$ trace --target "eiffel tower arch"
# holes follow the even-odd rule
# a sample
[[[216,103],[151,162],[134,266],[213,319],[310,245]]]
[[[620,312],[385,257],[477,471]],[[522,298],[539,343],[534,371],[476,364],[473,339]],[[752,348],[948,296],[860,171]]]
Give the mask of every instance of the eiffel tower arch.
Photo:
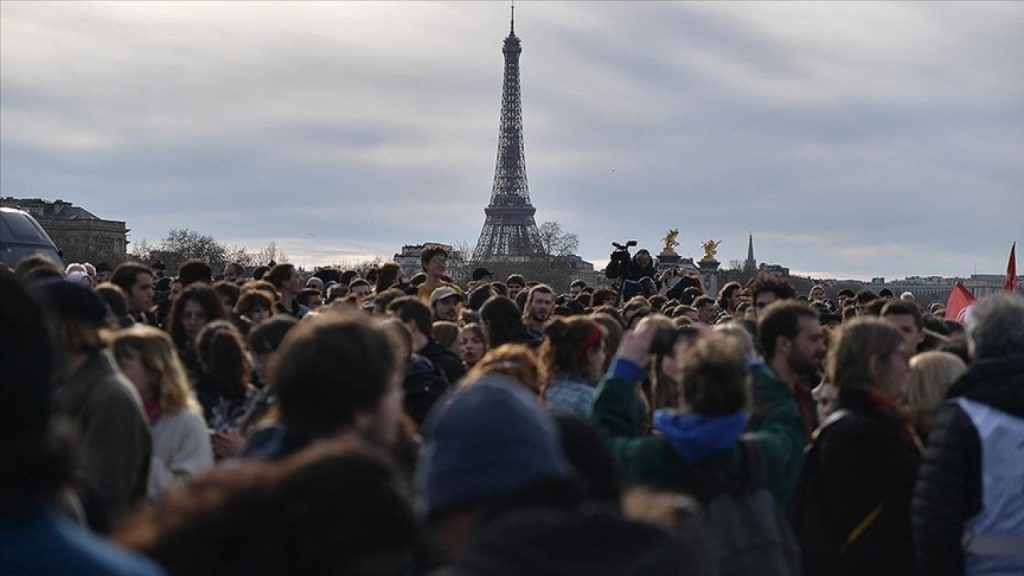
[[[530,202],[525,160],[520,92],[519,58],[522,51],[520,39],[514,33],[514,11],[510,31],[503,44],[504,68],[499,137],[495,173],[489,205],[485,209],[486,219],[473,254],[473,260],[479,262],[523,262],[543,258],[545,254],[534,217],[536,210]]]

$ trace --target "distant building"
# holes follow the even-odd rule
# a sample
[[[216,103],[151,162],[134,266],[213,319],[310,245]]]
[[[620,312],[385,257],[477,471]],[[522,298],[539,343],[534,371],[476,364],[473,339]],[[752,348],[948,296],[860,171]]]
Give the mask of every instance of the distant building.
[[[393,256],[393,260],[400,264],[406,277],[410,277],[413,275],[422,271],[420,256],[424,247],[429,245],[442,247],[449,253],[449,269],[454,264],[463,261],[463,254],[459,251],[455,251],[451,245],[440,243],[425,243],[414,245],[403,245],[401,251]]]
[[[37,220],[61,251],[66,262],[104,262],[115,265],[127,259],[127,230],[125,221],[103,220],[85,209],[59,199],[52,202],[41,199],[21,199],[10,197],[0,198],[0,205],[20,209],[30,213]]]
[[[748,248],[747,257],[743,264],[743,271],[749,274],[755,273],[757,269],[757,264],[754,255],[752,233],[748,238]]]
[[[761,263],[758,268],[759,272],[771,274],[783,277],[790,277],[790,269],[781,265]]]
[[[692,257],[688,257],[684,258],[681,258],[678,264],[678,271],[682,274],[690,274],[695,275],[699,274],[699,268]]]
[[[765,273],[783,277],[790,277],[790,268],[777,264],[758,263],[754,255],[753,241],[752,234],[748,236],[748,247],[746,259],[742,261],[742,265],[741,270],[744,275],[752,276],[758,273]]]
[[[962,282],[974,295],[975,297],[980,299],[989,296],[1002,292],[1006,278],[1005,274],[993,275],[985,275],[975,274]],[[1018,276],[1018,286],[1024,286],[1024,281],[1021,280],[1022,277]]]
[[[867,283],[863,287],[877,294],[880,290],[887,288],[897,296],[905,292],[911,292],[919,304],[924,305],[937,301],[946,302],[954,282],[953,279],[936,278],[931,280],[920,279],[885,282],[875,282]]]
[[[936,276],[930,276],[926,277],[914,276],[886,283],[883,278],[876,278],[864,287],[876,293],[882,289],[887,288],[897,295],[907,291],[912,293],[918,303],[925,304],[932,302],[946,302],[953,287],[957,282],[961,283],[978,299],[1002,292],[1006,276],[1001,274],[991,275],[974,274],[968,278],[948,278]],[[1024,280],[1019,280],[1019,284],[1024,285]],[[875,280],[884,280],[876,283]]]
[[[556,257],[556,268],[561,264],[570,270],[574,279],[578,279],[586,282],[588,286],[595,286],[601,283],[604,274],[599,275],[592,263],[584,260],[579,255],[568,255],[570,256]]]

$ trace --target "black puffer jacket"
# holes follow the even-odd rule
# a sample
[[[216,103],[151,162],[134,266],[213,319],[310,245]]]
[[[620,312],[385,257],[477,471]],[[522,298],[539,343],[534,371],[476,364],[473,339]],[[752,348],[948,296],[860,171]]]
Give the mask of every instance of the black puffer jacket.
[[[457,383],[466,373],[466,369],[462,362],[455,353],[439,344],[437,341],[431,338],[425,346],[417,352],[418,354],[426,358],[443,371],[449,383],[453,385]]]
[[[919,450],[908,435],[909,423],[877,407],[864,391],[841,390],[838,408],[845,410],[845,415],[822,430],[808,456],[794,501],[793,520],[801,544],[803,573],[810,576],[829,575],[913,575],[910,503],[921,456]]]
[[[651,255],[649,251],[642,249],[630,259],[628,269],[624,264],[626,263],[618,261],[613,255],[606,267],[606,276],[611,279],[622,278],[626,280],[631,280],[638,281],[642,278],[646,277],[657,278],[657,263]],[[648,256],[649,260],[646,266],[640,264],[637,259],[640,253],[644,253]]]
[[[946,402],[935,417],[913,499],[914,550],[919,573],[934,576],[963,574],[964,557],[961,542],[965,521],[979,513],[982,506],[981,473],[981,448],[979,436],[969,417],[956,402]],[[1005,413],[1024,418],[1024,354],[993,359],[976,361],[948,392],[947,399],[961,397],[988,405]]]

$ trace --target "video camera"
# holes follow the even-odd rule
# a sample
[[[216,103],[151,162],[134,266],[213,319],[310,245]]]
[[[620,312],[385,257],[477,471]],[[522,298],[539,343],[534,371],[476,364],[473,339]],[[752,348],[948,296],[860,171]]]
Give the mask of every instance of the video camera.
[[[635,240],[629,240],[624,245],[613,241],[612,244],[615,249],[610,255],[610,260],[606,270],[606,276],[610,279],[620,279],[628,277],[631,264],[631,257],[629,253],[629,248],[637,246],[638,242]]]

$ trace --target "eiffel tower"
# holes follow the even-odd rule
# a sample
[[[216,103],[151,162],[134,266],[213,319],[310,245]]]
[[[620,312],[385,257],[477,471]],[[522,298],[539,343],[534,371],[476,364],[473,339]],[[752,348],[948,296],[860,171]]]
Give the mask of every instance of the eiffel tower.
[[[479,262],[526,261],[543,256],[544,251],[534,216],[536,211],[530,201],[525,163],[520,92],[519,57],[522,51],[520,40],[514,33],[514,11],[513,7],[510,31],[503,44],[504,72],[500,126],[496,166],[490,202],[485,211],[486,219],[473,255],[473,260]]]

